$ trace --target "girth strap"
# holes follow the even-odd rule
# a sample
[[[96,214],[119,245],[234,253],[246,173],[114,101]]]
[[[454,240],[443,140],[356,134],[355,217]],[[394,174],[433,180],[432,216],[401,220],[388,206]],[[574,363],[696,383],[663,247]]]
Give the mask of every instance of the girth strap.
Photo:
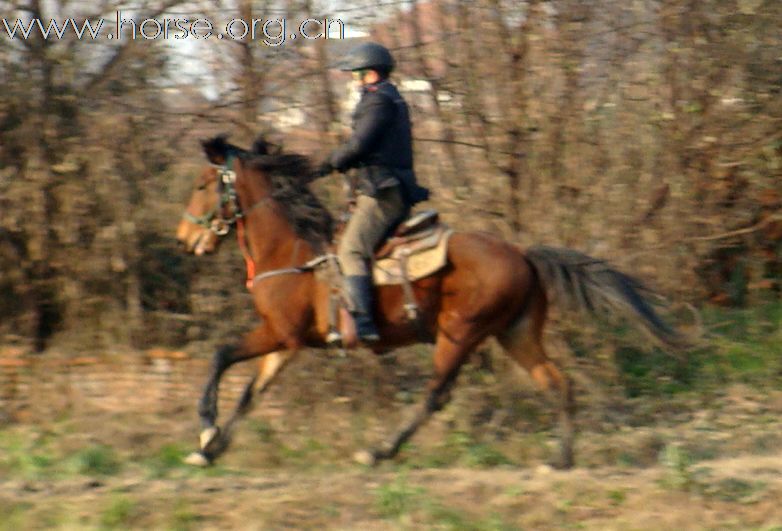
[[[299,274],[314,270],[316,268],[334,257],[334,254],[326,254],[315,257],[301,266],[278,269],[267,271],[256,275],[250,276],[250,270],[248,265],[248,278],[247,285],[248,289],[251,289],[255,283],[268,278],[280,275],[289,274]]]

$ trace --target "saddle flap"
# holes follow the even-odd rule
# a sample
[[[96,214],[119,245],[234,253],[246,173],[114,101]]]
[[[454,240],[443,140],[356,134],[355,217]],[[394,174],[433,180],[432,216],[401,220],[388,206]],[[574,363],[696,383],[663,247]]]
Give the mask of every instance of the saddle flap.
[[[379,260],[390,257],[400,246],[407,245],[414,245],[418,247],[421,241],[430,239],[436,233],[443,228],[441,225],[436,225],[424,230],[417,231],[405,236],[394,236],[385,241],[375,253],[375,259]],[[426,242],[422,244],[426,247]]]
[[[446,265],[447,261],[447,245],[449,238],[453,231],[445,226],[439,225],[422,233],[415,233],[423,237],[411,238],[393,238],[404,242],[392,246],[384,258],[377,257],[373,265],[373,277],[376,285],[385,285],[402,284],[405,280],[414,281],[432,274]]]

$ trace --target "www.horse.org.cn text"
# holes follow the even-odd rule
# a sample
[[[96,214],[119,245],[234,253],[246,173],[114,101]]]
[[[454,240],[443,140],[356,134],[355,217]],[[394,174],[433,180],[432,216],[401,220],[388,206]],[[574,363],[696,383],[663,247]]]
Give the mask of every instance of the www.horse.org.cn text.
[[[325,39],[345,39],[345,26],[341,19],[324,19],[307,18],[297,23],[291,22],[284,18],[255,18],[247,22],[241,18],[235,18],[222,25],[215,24],[207,18],[175,17],[169,18],[136,20],[124,17],[121,11],[117,11],[115,21],[108,22],[104,19],[78,21],[74,18],[41,20],[35,17],[27,20],[3,18],[1,31],[11,40],[21,39],[25,40],[39,36],[46,40],[60,40],[74,36],[78,40],[136,40],[201,39],[254,40],[269,46],[281,46],[287,41],[301,38],[306,40]]]

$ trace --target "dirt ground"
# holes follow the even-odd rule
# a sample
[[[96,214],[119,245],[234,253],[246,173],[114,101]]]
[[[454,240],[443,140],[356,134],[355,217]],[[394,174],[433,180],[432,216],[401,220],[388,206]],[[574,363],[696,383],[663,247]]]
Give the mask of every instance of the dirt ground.
[[[308,405],[291,406],[271,420],[254,411],[237,433],[234,446],[214,468],[192,469],[180,461],[196,442],[191,408],[184,406],[158,413],[96,411],[69,415],[46,423],[10,424],[0,428],[0,529],[428,529],[776,529],[782,529],[782,428],[780,392],[763,395],[745,387],[734,387],[707,408],[692,406],[662,413],[642,423],[632,414],[626,426],[582,418],[577,446],[577,467],[570,471],[557,471],[547,464],[557,449],[553,424],[544,421],[535,433],[508,435],[495,425],[468,434],[454,419],[475,399],[468,390],[454,406],[455,411],[437,418],[395,460],[371,469],[351,462],[350,454],[368,440],[376,440],[383,419],[367,419],[360,411],[350,416],[348,399],[338,397],[315,411]]]
[[[355,467],[329,471],[264,472],[247,470],[241,475],[225,477],[182,477],[151,480],[132,474],[101,480],[65,480],[48,483],[9,481],[0,485],[0,498],[5,506],[30,504],[42,527],[54,523],[66,528],[97,527],[232,529],[391,529],[424,528],[453,529],[774,529],[782,524],[782,476],[782,457],[719,459],[703,464],[713,471],[712,481],[740,491],[685,492],[664,486],[665,471],[657,467],[636,471],[607,468],[561,472],[542,467],[535,470],[502,469],[480,470],[457,468],[399,471],[367,471]],[[12,521],[6,520],[4,527],[11,528]]]

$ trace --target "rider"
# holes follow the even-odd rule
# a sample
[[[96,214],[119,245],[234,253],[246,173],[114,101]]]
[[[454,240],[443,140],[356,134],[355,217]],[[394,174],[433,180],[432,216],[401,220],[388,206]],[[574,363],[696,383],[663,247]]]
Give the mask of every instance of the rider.
[[[413,169],[413,156],[411,127],[407,105],[388,77],[394,66],[394,61],[388,49],[379,44],[370,42],[359,45],[348,53],[340,67],[344,71],[351,71],[361,90],[361,97],[352,116],[352,136],[341,146],[335,150],[319,168],[319,175],[325,175],[335,170],[342,172],[357,167],[357,191],[356,206],[339,243],[337,253],[345,278],[346,294],[350,300],[359,338],[365,342],[377,341],[379,337],[372,315],[372,280],[370,264],[375,248],[390,231],[407,216],[412,205],[428,198],[428,190],[418,186]]]

